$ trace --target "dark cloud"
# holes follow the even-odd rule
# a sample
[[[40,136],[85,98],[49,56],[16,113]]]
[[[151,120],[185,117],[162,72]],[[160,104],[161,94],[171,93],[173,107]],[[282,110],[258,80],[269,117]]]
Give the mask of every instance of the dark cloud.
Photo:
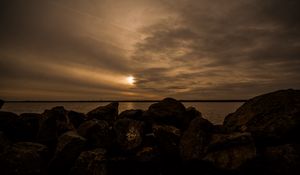
[[[147,57],[149,67],[156,67],[152,64],[153,58],[165,60],[160,63],[171,72],[167,75],[164,70],[160,76],[158,72],[153,73],[147,69],[144,72],[152,87],[159,89],[164,89],[164,84],[171,84],[175,86],[168,86],[170,93],[165,94],[176,96],[193,98],[197,96],[208,98],[225,97],[234,98],[247,97],[261,93],[265,91],[283,88],[300,88],[299,75],[300,71],[300,13],[298,9],[300,2],[296,0],[287,1],[279,0],[274,0],[260,1],[256,0],[246,1],[235,0],[227,1],[205,1],[207,0],[195,1],[190,0],[184,1],[164,1],[169,8],[177,14],[176,18],[172,21],[163,21],[158,25],[151,26],[144,30],[149,36],[137,44],[136,56],[141,59]],[[178,92],[177,86],[188,90],[184,92]],[[144,87],[148,80],[144,80],[140,82]],[[164,77],[161,79],[153,79],[153,76],[158,77]],[[234,92],[234,95],[229,95],[225,92]]]

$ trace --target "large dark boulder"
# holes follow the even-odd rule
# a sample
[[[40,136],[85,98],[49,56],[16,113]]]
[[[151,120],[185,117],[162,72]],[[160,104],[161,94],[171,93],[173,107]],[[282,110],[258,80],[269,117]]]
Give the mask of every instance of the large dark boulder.
[[[142,121],[144,120],[142,116],[144,111],[142,110],[136,109],[138,110],[132,109],[130,110],[126,110],[120,113],[118,117],[118,119],[124,119],[124,118],[136,120]]]
[[[77,131],[79,132],[77,133],[87,139],[87,146],[90,148],[108,148],[111,146],[113,138],[112,133],[113,133],[109,125],[106,121],[102,120],[89,120],[80,125]]]
[[[40,144],[28,142],[21,142],[14,144],[8,149],[0,156],[0,173],[4,175],[35,175],[44,174],[46,169],[47,158],[48,150],[46,146]]]
[[[68,117],[70,121],[76,129],[77,128],[81,125],[81,124],[87,120],[87,118],[85,114],[84,113],[80,113],[75,111],[69,111],[68,113]]]
[[[25,113],[21,114],[19,119],[15,122],[14,126],[15,132],[15,139],[19,141],[28,141],[32,142],[36,141],[37,136],[39,128],[39,123],[42,117],[42,115],[41,114],[29,113]]]
[[[55,154],[49,165],[49,170],[50,174],[68,174],[69,171],[75,162],[77,158],[83,150],[85,146],[86,140],[86,139],[80,136],[75,132],[73,131],[69,131],[60,136],[58,142]]]
[[[286,145],[282,145],[270,147],[266,148],[266,149],[263,154],[263,165],[265,166],[258,167],[266,174],[274,174],[278,175],[285,174],[293,174],[300,171],[300,145],[298,144],[284,144]]]
[[[180,127],[183,131],[187,129],[188,128],[191,121],[197,117],[202,117],[201,111],[200,113],[195,107],[189,107],[187,108],[186,109],[186,110],[184,114],[184,116],[182,120],[181,127]]]
[[[173,126],[167,125],[155,125],[157,124],[153,125],[153,129],[154,135],[157,140],[158,144],[158,146],[162,155],[164,155],[169,158],[175,158],[179,157],[179,144],[181,133],[180,129],[177,128]]]
[[[74,130],[74,127],[70,121],[67,115],[68,113],[69,112],[62,107],[56,107],[49,110],[45,110],[45,111],[42,115],[42,117],[40,122],[40,126],[37,139],[39,143],[41,143],[45,144],[51,148],[51,149],[55,148],[57,141],[58,137],[64,133],[71,130]]]
[[[230,170],[236,170],[249,161],[256,157],[256,150],[254,142],[252,137],[250,133],[231,133],[229,134],[213,134],[210,141],[207,149],[207,153],[203,159],[204,160],[210,162],[219,169]]]
[[[192,120],[188,128],[183,134],[180,141],[180,152],[183,160],[192,161],[196,160],[201,160],[206,153],[211,136],[211,132],[213,131],[213,124],[211,123],[207,120],[201,117],[196,117],[196,118]]]
[[[108,121],[107,122],[112,125],[115,120],[117,119],[118,115],[118,109],[119,103],[117,102],[113,102],[105,106],[103,106],[97,107],[97,108],[87,113],[87,117],[90,119],[95,119]]]
[[[0,155],[4,152],[5,152],[6,149],[9,148],[11,143],[10,142],[3,132],[1,130],[0,132]]]
[[[11,112],[0,111],[0,131],[3,131],[4,133],[9,139],[13,139],[15,134],[15,130],[14,127],[15,123],[19,117],[18,115]]]
[[[98,148],[96,149],[82,152],[77,159],[72,169],[70,174],[73,175],[94,175],[98,174],[105,175],[106,173],[106,161],[105,163],[106,157],[106,150],[101,148]]]
[[[233,113],[227,116],[224,121],[224,126],[232,131],[242,131],[251,132],[253,136],[258,144],[262,144],[285,143],[299,143],[300,139],[298,134],[300,130],[300,90],[294,90],[291,89],[287,90],[282,90],[259,96],[251,99],[244,104]]]
[[[1,109],[4,103],[4,101],[0,99],[0,109]]]
[[[126,151],[129,150],[131,150],[140,146],[142,142],[144,130],[144,124],[143,122],[130,119],[120,119],[116,121],[113,128],[115,132],[116,138],[116,142],[119,148]]]
[[[161,124],[172,125],[176,127],[180,127],[182,124],[183,119],[186,111],[184,105],[180,102],[174,99],[170,98],[166,98],[161,101],[153,104],[149,106],[148,110],[145,112],[144,117],[152,119],[155,123]]]

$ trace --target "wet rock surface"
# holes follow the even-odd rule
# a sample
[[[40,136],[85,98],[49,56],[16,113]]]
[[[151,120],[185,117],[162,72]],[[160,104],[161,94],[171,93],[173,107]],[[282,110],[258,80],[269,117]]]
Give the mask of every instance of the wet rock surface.
[[[259,96],[248,101],[235,112],[227,116],[223,125],[214,125],[203,117],[199,111],[193,107],[185,108],[178,100],[167,98],[150,106],[146,111],[136,109],[124,111],[118,115],[118,102],[99,107],[85,115],[75,111],[69,111],[61,107],[56,107],[39,114],[23,114],[19,116],[13,113],[0,111],[0,174],[9,175],[38,174],[49,175],[53,174],[90,175],[113,175],[126,174],[137,175],[141,174],[152,175],[203,174],[207,175],[226,174],[242,175],[294,174],[300,171],[299,126],[299,91],[293,90],[283,90]]]

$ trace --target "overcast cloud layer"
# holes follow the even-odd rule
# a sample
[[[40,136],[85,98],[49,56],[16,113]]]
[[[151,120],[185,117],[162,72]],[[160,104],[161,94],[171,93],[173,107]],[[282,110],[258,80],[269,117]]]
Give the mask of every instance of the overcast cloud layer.
[[[183,99],[242,99],[274,90],[290,88],[300,88],[300,1],[296,0],[174,0],[55,0],[48,1],[31,0],[2,0],[0,6],[0,98],[7,100],[76,100],[117,99],[158,99],[168,96]],[[136,81],[134,85],[130,85],[126,81],[127,76],[134,76]]]

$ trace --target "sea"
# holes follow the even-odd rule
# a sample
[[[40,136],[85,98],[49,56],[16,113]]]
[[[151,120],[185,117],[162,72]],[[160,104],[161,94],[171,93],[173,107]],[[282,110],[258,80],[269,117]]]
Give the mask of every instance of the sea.
[[[64,106],[68,110],[73,110],[79,112],[86,113],[90,111],[99,106],[103,106],[108,104],[108,102],[37,102],[7,102],[2,106],[1,111],[8,111],[13,112],[17,114],[26,113],[42,113],[46,109],[50,109],[57,106]],[[190,106],[194,107],[202,113],[203,117],[215,124],[222,124],[225,117],[230,113],[234,112],[239,107],[244,103],[241,102],[183,102],[185,107],[190,107]],[[119,102],[119,113],[125,110],[134,109],[141,109],[146,110],[154,102]]]

